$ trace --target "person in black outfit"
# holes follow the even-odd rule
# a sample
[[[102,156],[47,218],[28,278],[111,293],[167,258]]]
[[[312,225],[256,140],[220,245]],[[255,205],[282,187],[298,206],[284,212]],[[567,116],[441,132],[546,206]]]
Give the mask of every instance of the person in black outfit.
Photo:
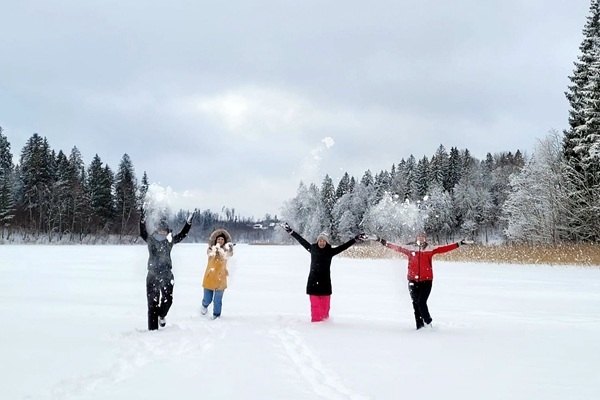
[[[330,298],[332,293],[331,270],[330,270],[332,258],[336,255],[349,248],[356,243],[360,243],[367,239],[366,235],[360,234],[340,246],[332,247],[328,242],[328,235],[324,232],[319,235],[316,243],[311,244],[303,238],[296,232],[292,230],[288,223],[282,223],[283,229],[301,244],[311,255],[310,272],[308,278],[306,292],[309,296],[311,305],[311,322],[320,322],[329,318],[330,304]]]
[[[145,222],[144,212],[142,210],[142,215],[140,221],[140,236],[147,243],[149,255],[148,264],[148,272],[146,280],[147,301],[148,311],[148,330],[155,330],[166,325],[165,318],[172,304],[173,296],[174,276],[172,272],[172,262],[170,254],[173,246],[183,240],[187,235],[191,227],[193,214],[189,216],[186,223],[180,232],[173,236],[166,220],[161,220],[152,235],[148,235]]]

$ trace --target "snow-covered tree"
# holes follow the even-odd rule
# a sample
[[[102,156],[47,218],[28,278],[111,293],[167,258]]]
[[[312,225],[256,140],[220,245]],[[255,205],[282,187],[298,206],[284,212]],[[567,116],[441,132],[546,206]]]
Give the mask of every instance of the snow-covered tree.
[[[449,193],[442,187],[441,183],[437,182],[431,186],[425,208],[427,213],[427,217],[424,221],[424,226],[425,230],[430,236],[434,236],[438,243],[451,240],[455,226],[452,199]]]
[[[561,140],[557,132],[551,132],[546,138],[538,143],[531,158],[521,170],[510,177],[510,191],[507,199],[503,206],[503,215],[507,222],[507,226],[504,232],[511,241],[534,243],[557,244],[567,233],[568,228],[565,219],[566,194],[563,175],[563,158]]]
[[[321,221],[321,225],[325,228],[331,231],[333,226],[333,218],[332,213],[337,199],[334,185],[331,177],[327,174],[324,179],[321,185],[320,196],[320,206],[321,214],[319,217]],[[335,237],[335,234],[332,235]]]
[[[346,171],[342,177],[336,189],[336,200],[338,200],[344,195],[350,192],[350,177],[348,173]]]
[[[597,241],[600,237],[600,220],[598,206],[600,194],[600,158],[598,154],[600,147],[600,15],[600,1],[592,0],[588,17],[583,30],[583,40],[579,48],[581,53],[575,63],[575,69],[569,78],[572,83],[565,94],[570,104],[569,117],[569,129],[564,132],[563,149],[564,159],[566,164],[565,175],[568,181],[566,184],[571,188],[568,201],[570,207],[573,211],[569,219],[571,226],[572,240]]]

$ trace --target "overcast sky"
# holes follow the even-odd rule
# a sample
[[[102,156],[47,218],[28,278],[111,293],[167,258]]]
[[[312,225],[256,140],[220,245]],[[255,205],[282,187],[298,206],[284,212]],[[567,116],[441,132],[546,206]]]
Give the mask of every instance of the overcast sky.
[[[244,217],[278,215],[283,202],[295,196],[300,180],[320,184],[327,173],[337,184],[345,171],[359,179],[367,168],[376,173],[411,155],[430,157],[440,145],[468,150],[480,160],[488,153],[521,150],[527,154],[552,128],[561,131],[567,127],[568,107],[565,95],[589,10],[590,0],[506,0],[274,1],[24,0],[0,2],[0,123],[17,159],[27,139],[35,132],[47,138],[52,148],[68,153],[77,145],[88,166],[96,152],[114,171],[125,152],[132,158],[139,179],[146,170],[150,181],[172,189],[184,208],[212,209],[233,208]]]

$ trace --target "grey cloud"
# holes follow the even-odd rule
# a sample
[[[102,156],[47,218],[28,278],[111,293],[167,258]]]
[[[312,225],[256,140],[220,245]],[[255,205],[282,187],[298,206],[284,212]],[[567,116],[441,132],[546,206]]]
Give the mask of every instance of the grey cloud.
[[[132,1],[113,3],[98,0],[49,2],[36,0],[0,4],[3,22],[0,28],[0,123],[17,154],[33,131],[48,137],[53,148],[68,151],[77,144],[88,163],[96,152],[115,169],[123,153],[131,155],[139,177],[145,169],[151,178],[178,191],[195,190],[203,201],[234,206],[239,202],[256,217],[268,213],[294,194],[299,178],[313,177],[318,184],[326,173],[339,178],[344,168],[358,177],[367,169],[377,171],[413,154],[419,158],[433,153],[438,146],[468,148],[477,157],[500,151],[529,150],[550,128],[563,129],[567,123],[567,104],[564,95],[578,50],[589,1],[497,0],[345,2],[291,2],[269,1],[250,2]],[[329,135],[336,145],[321,151],[321,159],[308,169],[311,152]],[[245,185],[226,180],[221,187],[213,182],[215,164]],[[239,95],[240,104],[219,102]],[[264,189],[250,196],[253,182]],[[251,110],[237,115],[236,105]]]

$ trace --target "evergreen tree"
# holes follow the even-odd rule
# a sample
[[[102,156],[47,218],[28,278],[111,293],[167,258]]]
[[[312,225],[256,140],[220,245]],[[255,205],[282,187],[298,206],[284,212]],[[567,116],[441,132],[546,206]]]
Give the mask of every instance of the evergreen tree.
[[[77,147],[73,147],[69,156],[69,167],[68,184],[70,195],[68,199],[70,203],[69,205],[70,225],[69,229],[71,240],[73,240],[77,237],[80,242],[83,238],[90,212],[89,202],[86,196],[85,186],[86,178],[85,166],[82,155]]]
[[[124,154],[119,164],[114,182],[115,194],[115,214],[119,228],[120,235],[132,235],[137,229],[137,219],[131,218],[138,215],[138,189],[133,164],[128,154]]]
[[[108,165],[104,166],[100,157],[96,153],[88,169],[87,183],[86,186],[87,197],[89,198],[91,211],[91,231],[95,232],[103,231],[109,234],[114,215],[114,204],[112,192],[113,175]]]
[[[429,165],[429,171],[430,177],[429,182],[432,184],[437,183],[445,189],[449,191],[450,190],[445,188],[449,185],[449,156],[444,146],[440,144],[440,145],[433,156]]]
[[[566,185],[571,188],[568,199],[569,207],[573,212],[569,216],[571,240],[597,241],[600,237],[600,157],[598,153],[600,149],[600,81],[600,1],[592,0],[588,16],[583,31],[583,40],[579,48],[581,53],[575,64],[573,75],[569,77],[571,84],[565,94],[570,104],[569,117],[569,129],[564,132],[563,151],[565,166]]]
[[[322,226],[327,229],[331,232],[333,237],[335,237],[335,232],[333,232],[333,209],[336,202],[336,192],[331,178],[327,173],[321,185],[320,196],[320,204],[321,214],[320,218]]]
[[[0,234],[2,239],[9,236],[10,232],[9,228],[14,217],[15,209],[15,205],[13,197],[13,186],[12,184],[14,171],[13,166],[11,150],[7,137],[3,135],[3,130],[0,126]]]
[[[386,171],[382,171],[375,176],[375,180],[374,184],[375,188],[375,193],[374,204],[377,204],[383,197],[385,193],[391,193],[392,183],[392,179],[390,173]]]
[[[567,211],[565,207],[567,194],[562,171],[563,157],[560,138],[556,132],[551,132],[544,140],[539,142],[530,160],[519,173],[510,176],[510,192],[506,201],[503,206],[503,217],[507,222],[507,226],[504,232],[511,241],[531,243],[557,244],[569,234],[566,222]]]
[[[20,193],[19,204],[24,213],[23,218],[26,226],[33,231],[42,232],[48,232],[48,215],[50,195],[53,182],[53,156],[46,138],[42,138],[35,132],[27,142],[21,152],[20,163]]]
[[[450,151],[448,162],[448,173],[443,183],[443,186],[445,190],[451,193],[455,186],[458,182],[462,174],[461,161],[460,151],[456,147],[452,147]]]
[[[409,200],[416,201],[419,197],[417,192],[415,183],[414,183],[416,175],[417,163],[415,157],[411,154],[407,160],[405,165],[404,172],[405,177],[404,198]]]
[[[70,214],[71,210],[69,206],[72,204],[72,194],[70,190],[71,167],[69,161],[63,151],[59,150],[55,160],[54,179],[51,194],[51,204],[50,208],[51,212],[51,232],[57,233],[60,241],[65,230],[68,229],[71,216]],[[50,239],[53,237],[50,234]]]
[[[144,205],[149,187],[149,182],[146,171],[144,171],[139,189],[138,204],[138,210],[141,210],[144,206]]]
[[[350,192],[350,178],[348,173],[346,171],[342,177],[336,189],[336,194],[335,192],[336,200],[338,200],[344,195]]]
[[[578,58],[578,61],[574,62],[575,68],[569,79],[572,83],[565,94],[570,105],[569,116],[569,124],[570,128],[564,132],[565,136],[563,142],[563,152],[567,163],[577,166],[579,160],[583,152],[583,149],[579,149],[581,140],[583,139],[583,132],[578,128],[588,123],[585,114],[586,103],[588,99],[588,91],[590,86],[590,82],[593,78],[592,64],[598,61],[598,50],[600,35],[600,0],[591,0],[590,11],[583,29],[583,40],[579,47],[581,53]],[[575,168],[579,171],[578,167]]]
[[[430,184],[429,161],[425,155],[418,163],[415,171],[414,188],[413,192],[415,193],[418,199],[422,199],[423,197],[427,195]]]

